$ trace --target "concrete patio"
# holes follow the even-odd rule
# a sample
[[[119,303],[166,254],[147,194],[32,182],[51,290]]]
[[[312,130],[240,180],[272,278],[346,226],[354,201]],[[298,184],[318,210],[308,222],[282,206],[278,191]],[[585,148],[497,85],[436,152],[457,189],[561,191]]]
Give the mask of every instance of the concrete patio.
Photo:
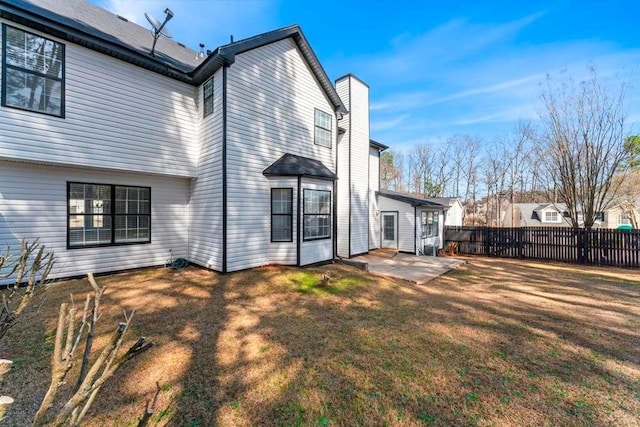
[[[359,256],[352,260],[365,263],[369,272],[376,275],[387,276],[408,281],[419,284],[425,283],[449,271],[466,262],[466,260],[446,257],[420,256],[381,249],[372,251],[368,254]]]

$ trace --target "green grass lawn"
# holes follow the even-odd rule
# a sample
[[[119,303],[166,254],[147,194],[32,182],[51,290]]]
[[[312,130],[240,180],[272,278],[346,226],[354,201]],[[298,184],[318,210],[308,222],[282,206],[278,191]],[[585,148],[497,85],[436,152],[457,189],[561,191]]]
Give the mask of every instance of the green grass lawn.
[[[104,386],[87,417],[86,425],[134,425],[159,383],[161,390],[151,425],[491,425],[638,425],[640,414],[640,275],[637,271],[589,268],[471,257],[468,264],[423,286],[371,276],[351,267],[337,265],[305,269],[267,267],[223,276],[193,267],[180,272],[158,269],[98,279],[107,288],[96,348],[101,347],[125,310],[137,309],[129,341],[143,335],[158,345],[129,363]],[[30,311],[0,344],[0,358],[13,359],[14,365],[1,382],[0,394],[9,394],[17,400],[5,413],[4,425],[28,425],[49,383],[49,366],[57,308],[72,292],[77,305],[89,288],[83,280],[56,284],[34,302]],[[318,286],[324,271],[332,276],[327,287]]]

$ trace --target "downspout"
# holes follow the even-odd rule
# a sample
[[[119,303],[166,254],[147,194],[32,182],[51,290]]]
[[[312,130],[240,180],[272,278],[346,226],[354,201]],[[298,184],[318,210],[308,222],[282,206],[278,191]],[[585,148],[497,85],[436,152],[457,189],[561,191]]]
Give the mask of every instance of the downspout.
[[[297,243],[296,248],[296,265],[299,266],[301,265],[301,223],[302,225],[301,216],[301,207],[302,203],[301,194],[301,186],[302,176],[298,174],[297,183],[297,222],[296,239]]]
[[[332,259],[336,259],[337,255],[338,255],[337,250],[338,239],[337,226],[337,202],[338,196],[337,192],[338,188],[338,157],[339,153],[338,144],[339,135],[338,124],[338,112],[335,112],[336,122],[335,150],[335,157],[334,170],[337,178],[333,182],[333,228],[333,253]]]
[[[351,226],[352,216],[352,211],[351,207],[352,201],[352,175],[351,171],[352,159],[352,138],[353,118],[353,114],[351,114],[353,111],[351,88],[351,76],[349,76],[349,87],[348,94],[350,113],[349,124],[349,128],[348,165],[348,210],[349,214],[348,216],[349,220],[348,229],[348,253],[347,251],[348,258],[351,258],[351,236],[352,230]]]

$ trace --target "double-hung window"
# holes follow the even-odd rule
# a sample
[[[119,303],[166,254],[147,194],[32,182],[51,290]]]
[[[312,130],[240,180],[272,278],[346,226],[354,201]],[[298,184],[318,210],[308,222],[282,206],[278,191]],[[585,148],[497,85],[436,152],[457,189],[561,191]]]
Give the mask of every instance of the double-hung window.
[[[332,147],[331,134],[332,136],[332,116],[327,113],[317,109],[315,109],[315,133],[314,138],[315,144],[325,147],[330,148]]]
[[[422,219],[422,237],[435,237],[439,235],[439,213],[435,211],[422,211],[421,215]]]
[[[2,66],[2,106],[12,107],[62,117],[64,117],[64,69],[65,45],[14,27],[3,25]]]
[[[71,182],[68,185],[68,248],[74,248],[139,243],[149,243],[151,238],[151,190],[147,187],[78,183]]]
[[[271,191],[271,242],[292,242],[292,225],[293,221],[292,208],[292,199],[293,189],[289,188],[273,188]]]
[[[203,118],[213,113],[214,108],[213,97],[213,77],[203,84]]]
[[[304,189],[304,240],[310,240],[327,239],[331,237],[331,191]]]
[[[559,219],[558,212],[554,211],[546,211],[545,214],[545,222],[559,222]]]
[[[630,215],[629,215],[625,213],[619,213],[617,217],[617,224],[620,225],[630,225],[631,223]]]

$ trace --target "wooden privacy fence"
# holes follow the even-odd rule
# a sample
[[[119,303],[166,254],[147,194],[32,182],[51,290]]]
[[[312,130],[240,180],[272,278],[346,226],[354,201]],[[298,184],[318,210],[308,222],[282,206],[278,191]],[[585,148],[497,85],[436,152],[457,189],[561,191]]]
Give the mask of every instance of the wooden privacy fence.
[[[444,233],[445,243],[457,242],[459,253],[522,259],[548,260],[591,265],[631,268],[640,268],[640,230],[593,229],[589,230],[566,227],[531,227],[509,228],[479,227],[459,227],[447,226]]]

